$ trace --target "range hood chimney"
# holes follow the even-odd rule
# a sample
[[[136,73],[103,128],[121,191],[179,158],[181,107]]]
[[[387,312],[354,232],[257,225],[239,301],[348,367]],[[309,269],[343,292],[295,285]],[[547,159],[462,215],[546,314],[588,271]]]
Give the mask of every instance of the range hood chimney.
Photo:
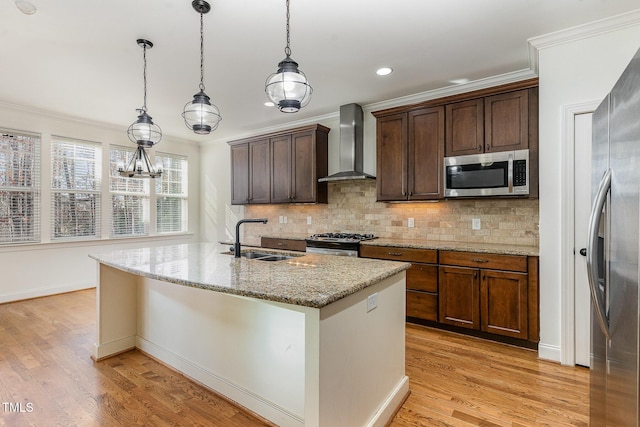
[[[360,105],[353,103],[340,106],[340,143],[339,148],[340,168],[340,172],[319,179],[318,182],[348,180],[375,179],[375,177],[363,172],[363,111]]]

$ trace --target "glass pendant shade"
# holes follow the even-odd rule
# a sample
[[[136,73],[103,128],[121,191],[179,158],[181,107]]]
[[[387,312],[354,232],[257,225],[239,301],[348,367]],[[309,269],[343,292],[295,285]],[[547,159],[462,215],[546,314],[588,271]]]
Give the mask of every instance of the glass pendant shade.
[[[128,136],[131,141],[139,145],[149,148],[158,143],[162,137],[162,133],[159,126],[153,123],[152,118],[143,110],[135,122],[131,125],[129,127],[127,131]]]
[[[288,113],[295,112],[304,107],[310,102],[312,89],[304,73],[298,69],[298,64],[288,56],[278,64],[278,71],[268,77],[265,86],[265,91],[269,99],[278,107],[280,111]]]
[[[210,97],[205,94],[203,90],[200,90],[200,92],[194,95],[193,101],[186,104],[182,115],[184,119],[186,126],[197,134],[208,134],[212,131],[216,130],[221,120],[221,115],[218,108],[210,103]]]
[[[195,11],[200,14],[200,83],[199,87],[200,91],[194,95],[193,100],[185,105],[182,115],[186,126],[196,134],[206,135],[216,130],[222,118],[218,107],[210,103],[210,98],[204,91],[204,30],[203,15],[207,13],[211,10],[210,4],[204,0],[193,0],[192,6]]]

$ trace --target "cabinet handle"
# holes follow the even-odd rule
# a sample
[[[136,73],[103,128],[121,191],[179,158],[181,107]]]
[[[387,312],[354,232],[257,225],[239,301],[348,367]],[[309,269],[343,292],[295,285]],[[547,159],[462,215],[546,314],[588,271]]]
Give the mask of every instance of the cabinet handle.
[[[388,255],[395,256],[401,256],[404,254],[400,252],[388,252]]]
[[[413,194],[411,190],[408,194],[410,196],[414,195]]]
[[[482,280],[485,281],[486,279],[486,275],[483,274],[482,276]]]
[[[474,272],[473,277],[475,280],[478,276],[478,273],[476,272]]]
[[[488,144],[486,146],[486,151],[490,151],[491,150],[491,146],[492,145]]]
[[[277,244],[278,246],[282,246],[284,244],[282,242],[278,242]]]
[[[483,151],[482,150],[482,145],[478,145],[477,150],[479,152]]]
[[[483,263],[488,263],[489,261],[490,260],[478,259],[471,259],[472,262]]]

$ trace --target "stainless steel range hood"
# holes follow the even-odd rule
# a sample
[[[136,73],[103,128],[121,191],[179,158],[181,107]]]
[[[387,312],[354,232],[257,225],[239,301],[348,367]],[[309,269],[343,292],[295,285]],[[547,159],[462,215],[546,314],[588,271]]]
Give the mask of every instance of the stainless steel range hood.
[[[339,148],[340,168],[340,172],[319,179],[318,182],[348,180],[375,179],[375,177],[363,172],[363,111],[360,105],[353,103],[340,106],[340,143]]]

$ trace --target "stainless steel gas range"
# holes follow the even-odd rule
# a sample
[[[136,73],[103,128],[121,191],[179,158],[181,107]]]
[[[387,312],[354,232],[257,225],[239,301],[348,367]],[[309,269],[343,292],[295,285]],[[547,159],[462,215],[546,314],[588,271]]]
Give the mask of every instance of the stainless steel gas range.
[[[374,239],[377,237],[372,234],[340,233],[323,233],[319,234],[315,234],[306,239],[306,251],[309,253],[328,254],[344,256],[358,257],[359,247],[361,241]]]

